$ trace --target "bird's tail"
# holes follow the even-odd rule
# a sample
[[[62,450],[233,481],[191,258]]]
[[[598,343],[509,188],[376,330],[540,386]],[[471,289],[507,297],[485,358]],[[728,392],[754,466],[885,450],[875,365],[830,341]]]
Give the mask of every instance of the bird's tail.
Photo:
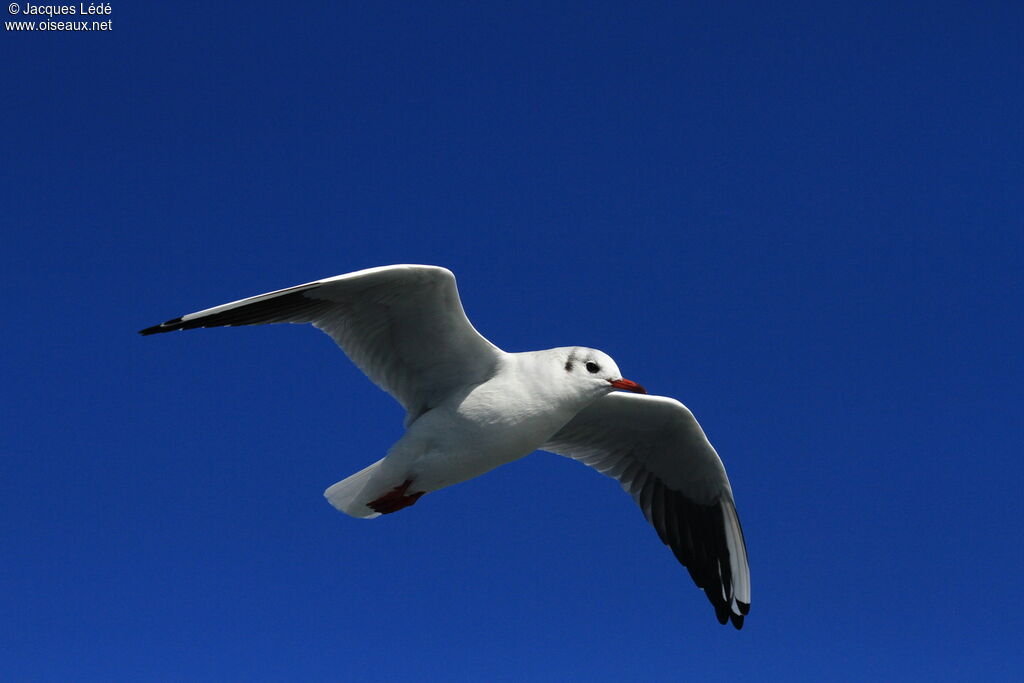
[[[376,495],[368,495],[368,485],[372,484],[374,477],[378,472],[383,461],[382,459],[354,474],[330,486],[324,493],[330,504],[339,510],[353,517],[360,518],[373,518],[381,515],[369,507],[368,503],[376,498]]]

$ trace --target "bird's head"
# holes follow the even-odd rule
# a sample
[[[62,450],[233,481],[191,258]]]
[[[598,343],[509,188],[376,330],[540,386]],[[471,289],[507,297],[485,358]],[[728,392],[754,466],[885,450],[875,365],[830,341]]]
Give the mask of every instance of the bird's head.
[[[601,395],[617,389],[643,394],[647,393],[643,387],[635,382],[623,378],[619,368],[611,357],[599,350],[583,347],[567,347],[559,350],[558,356],[564,371],[569,377],[571,381],[591,392]]]

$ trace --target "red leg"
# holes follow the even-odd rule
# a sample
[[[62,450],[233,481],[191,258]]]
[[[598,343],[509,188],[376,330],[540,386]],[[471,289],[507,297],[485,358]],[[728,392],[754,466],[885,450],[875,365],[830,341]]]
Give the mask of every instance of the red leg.
[[[404,483],[367,504],[372,509],[377,512],[385,514],[392,513],[409,506],[413,505],[425,492],[422,491],[406,495],[406,492],[412,481],[407,479]]]

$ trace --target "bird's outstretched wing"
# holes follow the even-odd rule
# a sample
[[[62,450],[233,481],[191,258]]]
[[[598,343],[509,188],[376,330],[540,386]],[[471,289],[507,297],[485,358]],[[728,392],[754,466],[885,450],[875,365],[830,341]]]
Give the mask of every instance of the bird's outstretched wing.
[[[396,398],[407,411],[407,425],[459,386],[481,382],[493,375],[501,351],[478,333],[467,319],[460,300],[454,275],[445,268],[422,265],[395,265],[357,271],[236,301],[186,315],[140,331],[145,335],[192,328],[277,323],[311,323],[329,335],[372,381]]]
[[[750,579],[745,544],[730,485],[723,464],[690,411],[680,402],[666,397],[629,394],[615,392],[593,402],[540,448],[576,459],[613,478],[637,501],[645,516],[711,602],[721,624],[731,620],[736,629],[741,628],[750,605]]]

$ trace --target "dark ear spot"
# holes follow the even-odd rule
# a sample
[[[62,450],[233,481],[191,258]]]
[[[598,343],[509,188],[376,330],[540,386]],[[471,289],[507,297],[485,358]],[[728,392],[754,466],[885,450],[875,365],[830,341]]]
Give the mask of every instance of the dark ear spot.
[[[566,372],[571,372],[573,368],[573,365],[571,360],[567,360],[565,366],[564,365]]]

